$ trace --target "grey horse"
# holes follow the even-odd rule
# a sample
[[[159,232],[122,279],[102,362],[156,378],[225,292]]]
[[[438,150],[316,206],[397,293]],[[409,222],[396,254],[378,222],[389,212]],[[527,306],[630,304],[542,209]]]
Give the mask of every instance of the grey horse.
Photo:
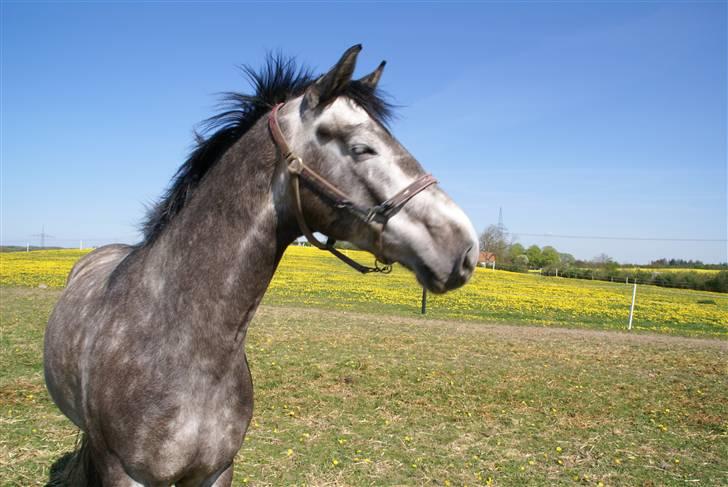
[[[421,166],[386,128],[391,107],[375,89],[385,63],[363,79],[351,79],[360,45],[350,48],[330,71],[318,78],[282,56],[271,56],[260,72],[246,68],[254,94],[228,93],[228,109],[208,120],[208,138],[201,138],[161,199],[148,213],[142,241],[136,245],[108,244],[83,257],[72,269],[66,287],[49,320],[45,336],[44,366],[48,392],[63,413],[82,431],[82,440],[64,475],[69,485],[137,486],[231,486],[234,458],[241,446],[253,412],[253,387],[244,349],[247,328],[287,247],[303,233],[314,231],[354,243],[384,263],[398,262],[414,272],[421,285],[438,294],[465,284],[473,272],[478,253],[477,236],[468,218],[434,182],[427,179],[414,195],[402,190],[425,177]],[[297,183],[303,167],[349,198],[345,204],[331,202],[326,193],[304,179],[299,191]],[[355,206],[376,208],[396,193],[398,204],[384,219],[358,215]],[[272,133],[274,125],[288,146],[285,154]],[[290,170],[295,161],[299,171]]]

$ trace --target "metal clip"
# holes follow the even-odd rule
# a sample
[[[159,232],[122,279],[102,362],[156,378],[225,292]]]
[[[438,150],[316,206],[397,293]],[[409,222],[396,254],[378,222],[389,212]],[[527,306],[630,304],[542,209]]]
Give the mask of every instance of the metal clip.
[[[387,274],[391,273],[392,269],[392,265],[380,262],[379,260],[375,258],[374,267],[374,272],[378,272],[383,274]]]
[[[302,161],[299,157],[292,155],[294,154],[289,154],[286,158],[288,165],[288,171],[295,174],[300,174],[303,170],[304,166]]]

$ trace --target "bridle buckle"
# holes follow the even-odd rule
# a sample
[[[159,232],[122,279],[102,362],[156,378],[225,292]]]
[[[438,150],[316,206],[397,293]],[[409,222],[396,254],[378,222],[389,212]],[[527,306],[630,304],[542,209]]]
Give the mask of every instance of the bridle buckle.
[[[379,208],[380,207],[376,206],[375,207],[371,207],[368,211],[364,219],[364,222],[368,224],[372,222],[379,213]]]

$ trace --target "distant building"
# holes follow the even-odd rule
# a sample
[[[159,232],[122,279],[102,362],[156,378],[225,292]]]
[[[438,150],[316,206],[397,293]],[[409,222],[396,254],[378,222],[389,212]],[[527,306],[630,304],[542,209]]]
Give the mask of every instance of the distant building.
[[[496,262],[496,256],[494,253],[485,251],[480,251],[478,259],[478,266],[490,266]]]

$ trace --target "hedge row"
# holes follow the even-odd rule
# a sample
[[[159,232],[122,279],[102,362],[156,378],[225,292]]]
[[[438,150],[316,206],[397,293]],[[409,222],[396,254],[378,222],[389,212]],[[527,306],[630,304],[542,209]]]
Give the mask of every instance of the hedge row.
[[[570,278],[603,280],[607,281],[636,282],[640,284],[648,284],[665,287],[679,288],[728,293],[728,271],[721,271],[717,273],[700,273],[692,271],[676,271],[664,272],[645,270],[628,271],[624,270],[611,270],[595,268],[566,268],[559,269],[551,267],[542,269],[542,274],[552,276],[557,274],[561,277]]]

